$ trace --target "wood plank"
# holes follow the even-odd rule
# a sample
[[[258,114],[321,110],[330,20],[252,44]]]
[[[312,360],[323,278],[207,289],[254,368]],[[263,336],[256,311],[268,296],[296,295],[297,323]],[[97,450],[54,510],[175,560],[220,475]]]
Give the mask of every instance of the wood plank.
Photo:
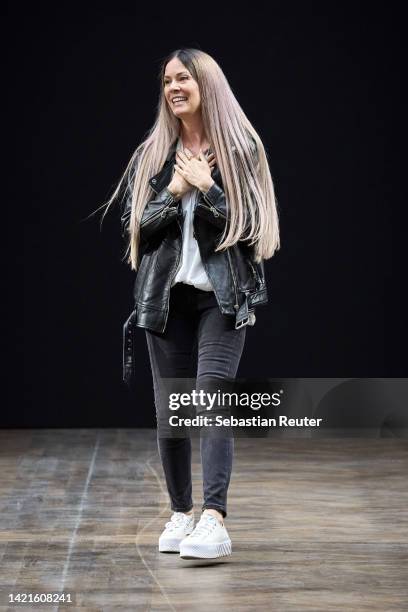
[[[75,592],[75,610],[104,610],[117,606],[122,610],[208,610],[209,606],[238,610],[391,610],[408,609],[407,569],[408,537],[407,441],[395,438],[379,439],[236,439],[226,524],[233,543],[233,556],[219,561],[183,561],[177,556],[157,553],[157,538],[170,514],[154,430],[72,429],[64,430],[4,430],[0,432],[0,516],[1,610],[7,610],[7,592]],[[193,440],[193,492],[197,519],[201,508],[201,470],[198,440]]]

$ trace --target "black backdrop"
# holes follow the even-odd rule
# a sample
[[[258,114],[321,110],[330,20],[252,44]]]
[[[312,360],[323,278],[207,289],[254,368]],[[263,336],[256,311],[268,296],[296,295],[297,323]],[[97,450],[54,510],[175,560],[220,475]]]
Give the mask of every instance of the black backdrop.
[[[13,208],[9,235],[11,260],[17,263],[16,284],[19,296],[24,275],[23,315],[12,328],[17,355],[12,364],[13,382],[10,409],[1,413],[3,426],[154,426],[153,390],[144,331],[140,330],[139,390],[132,395],[121,382],[123,322],[131,311],[134,275],[122,260],[124,248],[119,229],[119,209],[108,214],[100,232],[99,217],[84,218],[107,199],[134,149],[153,123],[158,97],[158,71],[160,60],[172,50],[184,46],[199,47],[216,57],[242,106],[265,143],[276,188],[281,220],[282,250],[265,265],[271,303],[258,309],[256,327],[248,329],[246,346],[238,374],[243,377],[402,377],[407,373],[404,299],[405,213],[403,202],[404,145],[401,135],[404,106],[402,96],[405,66],[402,17],[388,4],[271,2],[268,8],[248,8],[241,14],[226,3],[157,4],[151,9],[122,4],[103,9],[101,4],[15,5],[10,18],[8,57],[11,101],[16,120],[8,122],[16,160],[11,172]]]

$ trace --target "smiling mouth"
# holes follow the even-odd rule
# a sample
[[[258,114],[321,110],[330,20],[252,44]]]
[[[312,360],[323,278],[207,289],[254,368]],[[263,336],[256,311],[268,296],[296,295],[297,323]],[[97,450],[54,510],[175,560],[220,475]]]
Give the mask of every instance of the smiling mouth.
[[[186,97],[179,97],[181,98],[175,97],[172,101],[173,105],[177,105],[182,103],[188,100],[187,99]]]

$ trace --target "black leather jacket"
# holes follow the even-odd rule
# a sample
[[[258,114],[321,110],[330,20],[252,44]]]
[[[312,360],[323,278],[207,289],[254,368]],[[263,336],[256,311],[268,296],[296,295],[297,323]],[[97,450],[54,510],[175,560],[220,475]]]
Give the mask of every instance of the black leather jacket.
[[[176,140],[171,147],[164,165],[159,173],[149,179],[149,183],[155,194],[145,207],[140,226],[140,262],[134,286],[135,308],[124,325],[124,380],[128,378],[134,364],[134,325],[158,332],[165,332],[169,310],[170,288],[179,266],[182,249],[183,213],[181,200],[176,201],[167,188],[172,178],[176,152]],[[226,200],[219,170],[217,165],[212,174],[214,184],[206,194],[199,192],[195,204],[193,224],[194,236],[197,241],[203,265],[214,289],[215,297],[222,314],[235,316],[235,328],[255,324],[255,307],[268,302],[263,263],[255,263],[253,249],[243,240],[221,252],[214,252],[226,222]],[[129,193],[122,210],[121,220],[123,237],[127,237],[131,210],[131,196]]]

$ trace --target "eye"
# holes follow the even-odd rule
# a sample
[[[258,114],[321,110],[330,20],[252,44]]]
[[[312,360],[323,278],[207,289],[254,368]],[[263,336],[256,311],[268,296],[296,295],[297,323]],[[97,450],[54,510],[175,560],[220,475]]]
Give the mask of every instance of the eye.
[[[188,80],[189,78],[189,76],[187,75],[181,75],[183,76],[179,77],[179,80]],[[170,81],[164,81],[164,87],[165,87],[170,84]]]

